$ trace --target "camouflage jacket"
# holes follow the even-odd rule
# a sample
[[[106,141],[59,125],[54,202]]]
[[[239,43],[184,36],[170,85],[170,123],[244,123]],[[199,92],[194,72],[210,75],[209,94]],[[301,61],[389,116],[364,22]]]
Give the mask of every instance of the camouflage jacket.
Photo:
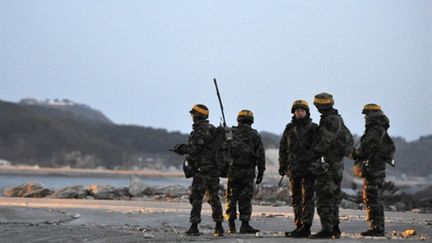
[[[216,132],[216,128],[207,120],[203,120],[197,122],[193,124],[193,130],[190,135],[187,143],[184,148],[185,152],[189,155],[188,159],[194,170],[199,172],[203,174],[214,176],[218,176],[218,172],[215,157],[215,153],[212,147],[213,140]]]
[[[318,129],[318,125],[312,122],[311,118],[301,119],[296,119],[294,116],[291,123],[287,124],[280,141],[279,156],[279,166],[287,169],[289,176],[301,176],[309,174],[308,169],[310,164],[310,160],[311,156],[308,154],[312,144],[315,135]]]
[[[384,174],[385,168],[385,162],[386,162],[383,158],[389,156],[385,154],[389,151],[388,146],[392,146],[387,143],[386,139],[389,139],[387,131],[390,126],[389,124],[389,120],[383,112],[379,111],[366,116],[365,130],[364,134],[361,138],[360,143],[360,147],[355,154],[355,160],[369,160],[369,167],[373,170],[369,170],[371,173]]]
[[[261,138],[258,132],[250,126],[245,124],[242,124],[237,127],[232,127],[233,135],[233,140],[231,143],[231,153],[233,160],[233,167],[253,168],[258,167],[258,172],[262,174],[265,170],[265,153]]]
[[[329,162],[334,162],[342,164],[341,162],[344,156],[345,148],[339,148],[335,145],[337,144],[336,140],[338,139],[340,131],[340,127],[343,123],[342,117],[338,114],[338,110],[334,109],[331,109],[324,112],[321,116],[319,127],[317,134],[314,139],[313,144],[311,148],[314,159],[324,156],[325,160]],[[329,165],[332,166],[332,163]]]

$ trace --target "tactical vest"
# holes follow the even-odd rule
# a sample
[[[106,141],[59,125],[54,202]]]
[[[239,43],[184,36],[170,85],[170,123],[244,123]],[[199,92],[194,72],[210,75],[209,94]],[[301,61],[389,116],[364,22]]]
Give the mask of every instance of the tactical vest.
[[[255,143],[256,139],[256,136],[258,136],[257,131],[251,128],[245,127],[233,127],[233,140],[231,143],[231,155],[233,160],[232,164],[234,167],[253,168],[256,166],[256,153],[255,149],[256,145]]]
[[[308,153],[313,141],[314,136],[317,130],[317,125],[310,121],[305,124],[295,124],[291,123],[286,126],[287,134],[285,138],[288,149],[288,160],[290,165],[288,169],[291,176],[301,176],[305,175],[309,173],[308,168],[310,164]]]
[[[337,116],[339,123],[338,128],[336,132],[336,139],[333,146],[334,146],[335,152],[335,153],[340,154],[345,156],[349,156],[353,150],[353,146],[354,142],[352,134],[348,128],[346,126],[341,116],[339,114],[337,115],[330,115],[333,116]]]
[[[216,128],[212,125],[208,123],[203,123],[197,125],[191,133],[189,137],[189,143],[197,143],[199,139],[205,138],[204,145],[203,143],[202,148],[199,152],[190,155],[190,162],[195,171],[205,174],[215,176],[219,176],[215,159],[215,152],[212,146],[212,142],[214,138],[215,134],[215,130]],[[206,136],[201,135],[205,134]]]

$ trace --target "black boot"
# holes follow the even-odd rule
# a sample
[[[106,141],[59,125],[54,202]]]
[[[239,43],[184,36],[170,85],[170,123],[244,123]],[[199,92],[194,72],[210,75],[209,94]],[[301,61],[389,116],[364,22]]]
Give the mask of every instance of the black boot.
[[[242,221],[242,223],[240,229],[240,233],[243,234],[254,234],[260,231],[257,229],[252,228],[249,224],[249,221]]]
[[[223,236],[224,234],[224,230],[222,226],[222,222],[216,222],[215,228],[214,231],[214,236]]]
[[[375,229],[371,229],[367,231],[361,233],[362,236],[373,236],[377,237],[384,236],[384,230]]]
[[[335,238],[336,239],[340,239],[341,235],[341,230],[340,232],[339,224],[336,224],[333,229],[333,234]]]
[[[189,229],[189,230],[185,232],[186,235],[193,236],[199,236],[198,224],[194,223],[192,223],[192,224]]]
[[[292,235],[296,233],[302,226],[302,224],[298,223],[296,225],[296,229],[292,230],[294,231],[289,231],[285,232],[285,236],[288,237],[292,237]]]
[[[232,234],[236,233],[236,231],[235,220],[229,220],[229,228],[228,233]]]
[[[315,234],[310,236],[309,239],[332,239],[333,237],[333,232],[331,231],[321,230],[321,231]]]
[[[291,235],[291,237],[296,238],[306,238],[310,236],[311,232],[310,230],[311,226],[307,224],[303,224],[303,226],[295,232],[294,231]]]

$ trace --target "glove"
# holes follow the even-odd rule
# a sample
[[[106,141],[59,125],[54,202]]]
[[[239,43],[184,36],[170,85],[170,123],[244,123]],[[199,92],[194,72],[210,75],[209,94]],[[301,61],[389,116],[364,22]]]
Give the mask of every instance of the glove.
[[[281,166],[278,171],[281,176],[282,176],[286,175],[287,171],[285,167]]]
[[[263,172],[259,172],[257,176],[256,183],[256,184],[260,184],[262,182],[263,176]]]
[[[180,155],[186,154],[185,147],[187,145],[183,144],[178,144],[176,145],[175,145],[174,149],[173,149],[175,153],[179,154]]]

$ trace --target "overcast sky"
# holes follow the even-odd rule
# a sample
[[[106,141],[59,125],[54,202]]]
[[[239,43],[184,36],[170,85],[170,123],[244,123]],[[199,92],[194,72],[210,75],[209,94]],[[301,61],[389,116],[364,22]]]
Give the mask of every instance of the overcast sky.
[[[432,1],[396,1],[359,1],[355,0],[327,1],[202,1],[126,1],[91,0],[50,1],[0,0],[0,99],[14,102],[26,97],[41,99],[66,98],[89,105],[103,112],[116,123],[148,126],[186,132],[191,130],[190,107],[196,103],[205,103],[210,109],[210,121],[219,124],[220,112],[212,81],[214,77],[218,79],[229,125],[233,125],[238,111],[244,108],[254,111],[257,129],[280,134],[291,118],[290,107],[294,99],[305,99],[312,103],[314,94],[325,91],[333,94],[339,110],[351,130],[358,134],[364,130],[364,120],[361,111],[363,104],[373,102],[380,104],[391,120],[390,135],[402,136],[410,140],[432,133]],[[319,116],[313,104],[311,108],[313,120],[318,121]]]

